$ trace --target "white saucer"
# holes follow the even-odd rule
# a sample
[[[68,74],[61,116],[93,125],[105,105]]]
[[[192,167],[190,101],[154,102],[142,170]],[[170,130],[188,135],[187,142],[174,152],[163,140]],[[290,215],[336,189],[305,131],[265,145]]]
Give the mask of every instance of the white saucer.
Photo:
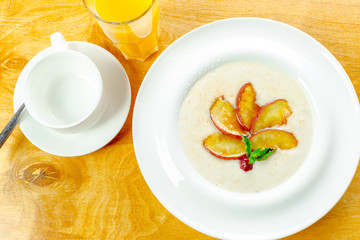
[[[23,114],[19,122],[20,128],[26,137],[36,146],[46,152],[60,156],[78,156],[87,154],[95,151],[101,148],[113,139],[121,129],[128,115],[131,101],[131,91],[128,77],[124,69],[118,60],[110,53],[106,50],[96,45],[85,42],[67,42],[67,45],[70,49],[78,51],[88,56],[97,66],[103,78],[108,96],[108,104],[103,116],[93,127],[82,132],[71,134],[64,134],[48,128],[36,122],[26,110]],[[29,63],[24,69],[20,75],[15,88],[14,97],[14,110],[18,109],[23,102],[23,90],[25,77],[29,70]]]

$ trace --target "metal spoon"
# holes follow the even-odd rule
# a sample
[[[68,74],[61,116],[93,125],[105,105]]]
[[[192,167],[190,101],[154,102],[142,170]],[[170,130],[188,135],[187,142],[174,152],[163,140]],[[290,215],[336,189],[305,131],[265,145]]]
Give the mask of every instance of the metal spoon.
[[[16,126],[19,120],[21,114],[25,107],[25,106],[24,102],[16,112],[4,129],[1,133],[0,136],[0,149],[10,135],[13,130]]]

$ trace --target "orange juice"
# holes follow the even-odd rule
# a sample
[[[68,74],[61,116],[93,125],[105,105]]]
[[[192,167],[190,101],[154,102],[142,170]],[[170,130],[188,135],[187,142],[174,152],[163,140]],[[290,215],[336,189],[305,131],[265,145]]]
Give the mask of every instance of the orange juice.
[[[147,11],[152,4],[152,0],[95,0],[95,8],[98,14],[102,19],[113,22],[125,22],[133,20],[137,18]]]
[[[114,43],[120,50],[127,59],[135,59],[144,60],[154,52],[158,50],[159,20],[159,11],[158,0],[85,0],[85,3],[92,14],[98,21],[105,33]]]

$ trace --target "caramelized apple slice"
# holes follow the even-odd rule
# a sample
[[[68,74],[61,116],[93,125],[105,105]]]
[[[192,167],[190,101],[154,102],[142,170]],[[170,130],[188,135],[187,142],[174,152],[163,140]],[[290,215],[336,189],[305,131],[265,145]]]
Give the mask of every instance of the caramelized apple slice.
[[[238,120],[240,124],[243,129],[248,131],[250,130],[252,121],[255,117],[259,109],[259,106],[255,103],[256,101],[256,93],[251,83],[245,83],[241,88],[237,96],[236,103],[236,112]]]
[[[285,149],[290,149],[296,147],[298,142],[294,135],[293,134],[286,131],[274,129],[267,129],[269,130],[264,130],[260,131],[254,135],[249,139],[251,144],[252,149],[263,148],[269,148],[276,149],[274,148]]]
[[[282,99],[279,99],[264,105],[260,108],[256,116],[253,120],[251,127],[251,132],[254,133],[262,129],[272,127],[272,126],[286,124],[287,118],[288,117],[292,114],[292,112],[286,100]]]
[[[239,159],[240,157],[246,153],[246,147],[244,143],[241,139],[238,139],[227,136],[220,133],[214,133],[206,138],[203,142],[203,145],[206,150],[214,156],[222,159],[229,160]]]
[[[241,127],[237,120],[235,110],[231,104],[225,100],[223,96],[221,96],[217,98],[213,104],[210,109],[210,116],[212,121],[217,129],[222,133],[226,135],[238,138],[241,138],[241,134],[245,133],[245,132]]]

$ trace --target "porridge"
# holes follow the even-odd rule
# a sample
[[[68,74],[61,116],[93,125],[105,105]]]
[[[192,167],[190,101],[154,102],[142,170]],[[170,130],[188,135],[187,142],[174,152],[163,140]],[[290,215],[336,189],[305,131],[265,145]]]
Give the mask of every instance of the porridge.
[[[221,66],[209,72],[197,81],[188,93],[181,107],[179,119],[179,130],[181,143],[186,157],[199,174],[207,180],[219,187],[231,191],[245,193],[252,193],[264,191],[277,186],[285,181],[299,169],[305,159],[310,147],[313,130],[312,116],[310,106],[304,93],[294,80],[282,72],[263,64],[255,62],[233,62]],[[246,141],[249,137],[252,151],[246,151]],[[252,158],[260,152],[264,153],[262,157]],[[220,144],[226,144],[219,151]],[[219,145],[212,148],[212,144]]]

